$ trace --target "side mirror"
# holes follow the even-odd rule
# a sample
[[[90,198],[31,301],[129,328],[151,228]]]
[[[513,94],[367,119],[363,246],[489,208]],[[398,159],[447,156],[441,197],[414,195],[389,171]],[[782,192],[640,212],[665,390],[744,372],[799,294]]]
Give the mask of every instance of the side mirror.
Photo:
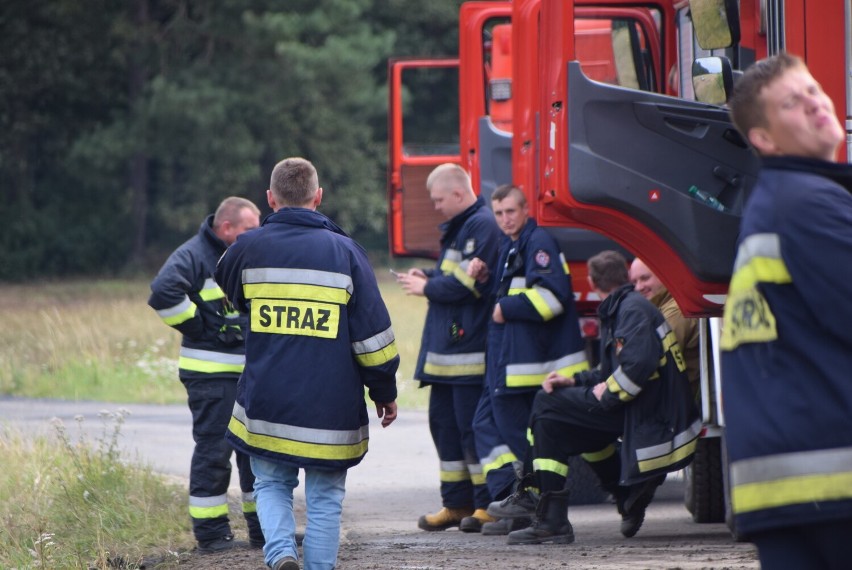
[[[703,103],[721,105],[725,104],[733,88],[733,78],[732,67],[728,58],[715,56],[696,59],[692,66],[692,82],[696,100]]]
[[[707,50],[726,48],[738,43],[740,39],[740,32],[737,0],[689,0],[690,12],[696,39],[701,48]]]

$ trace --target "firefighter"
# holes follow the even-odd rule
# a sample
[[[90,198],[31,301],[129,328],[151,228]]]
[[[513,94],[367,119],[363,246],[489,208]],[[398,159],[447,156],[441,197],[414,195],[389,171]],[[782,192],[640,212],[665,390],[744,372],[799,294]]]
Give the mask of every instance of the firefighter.
[[[761,157],[762,166],[742,217],[736,259],[725,308],[721,341],[726,443],[730,464],[731,498],[737,534],[757,545],[762,569],[799,568],[841,569],[849,567],[849,539],[852,535],[852,404],[852,337],[849,332],[852,314],[852,167],[835,163],[836,151],[845,138],[831,100],[800,59],[784,53],[753,64],[737,83],[729,103],[734,124]]]
[[[436,167],[427,178],[426,186],[436,210],[449,220],[442,225],[441,252],[435,268],[430,270],[413,269],[397,278],[407,294],[425,296],[429,303],[415,375],[421,386],[430,386],[429,411],[430,431],[439,456],[442,508],[438,512],[420,516],[417,527],[429,531],[443,530],[464,523],[477,528],[491,519],[485,512],[490,499],[476,451],[472,424],[474,413],[481,393],[485,366],[485,343],[491,306],[487,294],[490,282],[480,283],[466,273],[470,260],[477,257],[491,264],[495,263],[500,232],[483,198],[474,195],[468,173],[458,165],[448,163]]]
[[[530,420],[532,453],[526,466],[530,481],[502,503],[494,505],[497,516],[533,516],[533,524],[528,528],[512,531],[508,536],[508,544],[569,543],[574,542],[574,532],[567,516],[569,493],[565,488],[569,457],[581,454],[587,459],[604,487],[614,494],[622,518],[621,531],[626,538],[634,536],[644,521],[645,511],[666,474],[682,468],[691,461],[701,426],[685,373],[685,366],[673,333],[660,312],[632,288],[624,257],[615,251],[605,251],[588,260],[589,284],[602,300],[598,312],[601,322],[601,362],[598,368],[566,376],[556,372],[549,374],[535,398]]]
[[[227,490],[230,482],[232,449],[224,438],[237,390],[237,382],[244,365],[244,330],[246,323],[231,306],[213,277],[218,259],[240,234],[259,225],[259,209],[245,198],[229,197],[222,201],[215,213],[206,218],[196,235],[172,253],[151,284],[151,293],[148,303],[166,324],[183,334],[178,365],[180,379],[186,389],[193,423],[194,450],[191,461],[189,489],[189,511],[199,552],[213,552],[231,548],[235,545],[228,517]],[[237,451],[236,458],[242,495],[242,509],[247,522],[250,542],[255,547],[263,547],[264,540],[257,517],[253,495],[253,477],[247,456]]]
[[[511,494],[528,445],[527,430],[534,397],[550,371],[557,370],[566,377],[589,368],[575,306],[567,262],[553,238],[530,218],[525,196],[519,188],[505,184],[492,193],[492,208],[499,227],[504,234],[494,278],[495,296],[488,336],[486,382],[475,416],[474,429],[480,460],[492,498],[500,502]],[[521,519],[509,518],[484,524],[482,534],[505,534],[524,525]],[[472,275],[480,279],[491,272],[482,260],[474,259],[469,269]]]
[[[384,428],[393,422],[397,416],[395,376],[399,361],[390,319],[364,250],[328,218],[316,211],[323,197],[314,166],[303,158],[287,158],[274,167],[267,197],[273,212],[259,229],[238,240],[221,258],[215,276],[237,309],[251,316],[246,345],[246,366],[226,438],[239,450],[251,456],[260,521],[267,540],[264,550],[266,564],[275,570],[299,570],[292,492],[299,483],[299,469],[304,469],[307,518],[303,546],[305,569],[330,570],[336,566],[347,468],[357,465],[368,451],[369,421],[364,395],[365,386]]]

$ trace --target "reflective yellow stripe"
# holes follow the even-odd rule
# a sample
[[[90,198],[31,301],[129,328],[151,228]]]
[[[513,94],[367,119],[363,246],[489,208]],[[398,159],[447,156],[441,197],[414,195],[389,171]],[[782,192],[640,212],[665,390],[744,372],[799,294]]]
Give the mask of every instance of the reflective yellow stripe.
[[[341,305],[346,305],[351,297],[350,293],[345,289],[333,288],[319,285],[303,284],[282,284],[265,283],[261,284],[244,284],[244,294],[247,299],[293,299],[310,300]]]
[[[395,342],[395,338],[392,329],[388,328],[380,333],[362,341],[357,341],[352,343],[352,349],[358,364],[365,367],[378,366],[390,361],[398,355],[398,351]]]
[[[567,477],[569,469],[568,465],[551,459],[537,458],[533,460],[533,467],[534,471],[544,471],[553,473],[560,476]]]
[[[242,505],[242,512],[245,513],[253,513],[257,512],[256,506],[256,502],[243,502]]]
[[[548,321],[564,312],[564,307],[552,291],[540,286],[536,285],[530,288],[510,288],[507,295],[523,295],[527,298],[544,321]],[[514,278],[511,285],[516,283]]]
[[[471,479],[467,464],[463,461],[440,461],[440,482],[449,483],[467,481]]]
[[[175,326],[194,318],[197,312],[197,307],[187,296],[179,304],[169,308],[156,311],[165,324],[171,326]]]
[[[220,495],[211,497],[201,497],[189,496],[189,513],[192,518],[201,519],[219,518],[228,515],[227,495]]]
[[[815,503],[823,501],[852,500],[852,447],[843,448],[821,449],[779,454],[741,460],[731,463],[732,504],[735,513],[741,513],[798,504]]]
[[[225,298],[225,294],[213,278],[206,279],[203,288],[198,292],[201,299],[205,301],[210,301]]]
[[[609,391],[617,395],[621,401],[626,402],[630,401],[636,397],[641,391],[641,387],[634,382],[624,372],[620,365],[606,381],[606,385]]]
[[[700,420],[697,420],[682,432],[675,435],[672,441],[636,450],[636,455],[640,472],[646,472],[661,469],[674,464],[688,457],[694,453],[700,431],[702,427]]]
[[[460,251],[454,250],[447,250],[445,256],[440,265],[440,270],[444,275],[453,277],[461,283],[465,288],[469,290],[478,298],[480,294],[476,289],[476,283],[475,279],[467,274],[466,269],[469,261],[462,261],[462,255]]]
[[[517,458],[507,445],[499,445],[492,449],[488,456],[481,459],[482,471],[486,474],[494,469],[498,469],[506,465],[517,461]]]
[[[570,267],[563,253],[560,252],[559,257],[561,264],[566,275],[566,276],[570,276],[571,275],[570,271]]]
[[[510,364],[506,368],[506,386],[512,388],[540,386],[550,372],[555,371],[566,377],[570,377],[579,372],[590,369],[586,359],[585,352],[581,351],[576,353],[567,355],[553,361],[538,363]]]
[[[725,307],[720,347],[724,350],[729,351],[744,343],[762,343],[774,341],[778,338],[776,320],[765,298],[758,288],[758,283],[787,284],[793,281],[781,256],[780,237],[776,234],[752,234],[743,241],[738,249],[734,272],[729,288],[729,292]]]
[[[288,299],[280,300],[259,299],[251,304],[251,332],[286,335],[307,336],[329,339],[337,339],[340,322],[341,305]]]
[[[474,474],[473,472],[471,475],[471,482],[475,485],[482,485],[486,483],[486,477],[484,473]]]
[[[443,354],[431,352],[427,352],[424,367],[424,373],[434,376],[450,377],[454,376],[481,375],[485,373],[485,352],[453,354]]]
[[[597,452],[585,453],[581,454],[584,460],[590,463],[594,463],[603,461],[611,457],[615,454],[616,448],[614,445],[608,445],[603,449]]]
[[[313,459],[330,460],[350,460],[360,458],[366,453],[368,446],[368,437],[352,445],[326,445],[283,439],[277,437],[249,432],[244,424],[232,416],[229,426],[229,431],[249,445],[256,448],[283,454]]]
[[[182,347],[180,351],[180,356],[178,362],[179,369],[207,373],[216,373],[220,372],[239,373],[243,371],[245,359],[244,355],[223,353],[198,349],[193,349]]]

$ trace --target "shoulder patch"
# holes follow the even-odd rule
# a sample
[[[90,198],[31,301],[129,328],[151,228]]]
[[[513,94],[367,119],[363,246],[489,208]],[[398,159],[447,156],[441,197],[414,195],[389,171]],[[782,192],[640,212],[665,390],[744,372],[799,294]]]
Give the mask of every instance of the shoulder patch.
[[[464,255],[470,255],[475,251],[476,247],[476,242],[475,238],[469,238],[465,243],[463,251]]]
[[[534,258],[537,266],[543,268],[549,267],[550,263],[550,256],[545,250],[541,249],[536,252]]]

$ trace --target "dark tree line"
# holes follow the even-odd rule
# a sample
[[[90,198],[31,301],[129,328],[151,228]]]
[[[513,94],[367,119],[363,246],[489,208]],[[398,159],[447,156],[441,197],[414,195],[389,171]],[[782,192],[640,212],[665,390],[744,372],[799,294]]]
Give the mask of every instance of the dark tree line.
[[[393,55],[451,55],[457,51],[457,1],[417,2],[408,0],[225,0],[210,3],[197,0],[5,0],[0,3],[0,249],[0,280],[19,280],[38,276],[99,275],[147,270],[196,229],[201,220],[225,195],[244,195],[266,210],[264,193],[272,166],[284,156],[301,155],[315,161],[327,194],[323,210],[360,240],[379,249],[385,248],[386,59]]]

